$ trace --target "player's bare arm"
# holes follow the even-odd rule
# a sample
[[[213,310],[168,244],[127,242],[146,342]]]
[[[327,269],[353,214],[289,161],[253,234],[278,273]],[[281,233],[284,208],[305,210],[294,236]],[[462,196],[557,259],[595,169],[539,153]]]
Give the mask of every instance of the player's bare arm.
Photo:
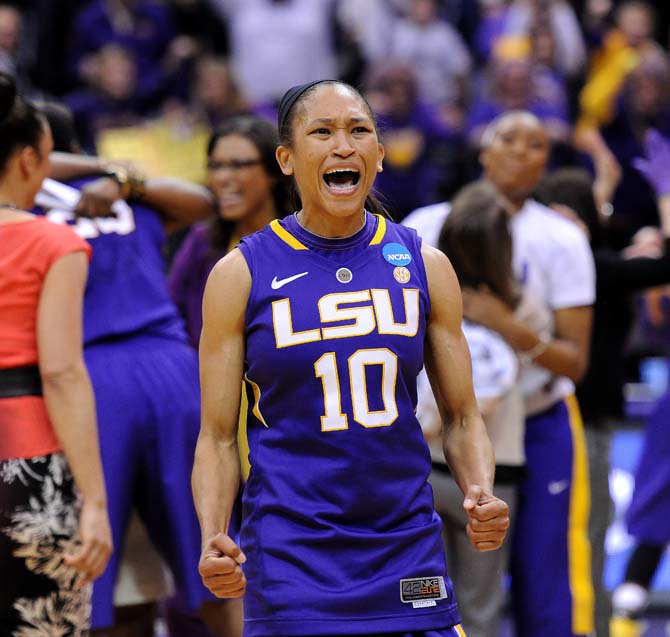
[[[502,543],[509,524],[507,504],[493,495],[493,484],[495,460],[484,422],[478,410],[473,388],[470,355],[461,327],[462,312],[460,290],[456,276],[446,256],[434,248],[424,245],[422,249],[431,300],[431,311],[427,335],[425,362],[427,371],[443,421],[443,446],[446,459],[457,483],[465,495],[464,506],[469,514],[468,534],[475,549],[482,551],[498,548]]]
[[[203,329],[199,348],[202,404],[201,428],[196,449],[192,482],[195,504],[201,526],[203,547],[199,568],[204,584],[218,597],[238,597],[243,596],[246,582],[240,566],[245,560],[245,556],[227,533],[234,501],[240,484],[240,465],[237,444],[237,435],[244,357],[244,324],[245,310],[251,284],[251,277],[245,260],[239,250],[233,250],[214,267],[206,285],[203,303]]]

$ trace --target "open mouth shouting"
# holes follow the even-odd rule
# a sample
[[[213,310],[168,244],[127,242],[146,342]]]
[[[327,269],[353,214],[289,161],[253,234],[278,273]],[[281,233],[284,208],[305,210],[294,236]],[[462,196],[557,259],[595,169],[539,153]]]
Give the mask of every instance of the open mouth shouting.
[[[358,170],[354,168],[334,168],[329,170],[324,174],[323,178],[326,185],[331,192],[337,195],[345,195],[353,193],[356,189],[360,179],[360,174]]]

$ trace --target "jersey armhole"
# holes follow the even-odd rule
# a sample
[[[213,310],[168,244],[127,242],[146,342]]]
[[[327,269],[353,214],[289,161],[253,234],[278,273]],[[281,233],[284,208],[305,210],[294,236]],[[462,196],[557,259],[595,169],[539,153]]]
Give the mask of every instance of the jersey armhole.
[[[416,241],[418,245],[418,250],[419,258],[416,260],[418,273],[425,291],[426,299],[426,324],[428,323],[432,307],[428,279],[422,252],[423,240],[421,237],[413,228],[408,228],[413,231],[416,237]]]
[[[255,276],[255,260],[253,254],[253,248],[249,245],[252,240],[248,237],[243,237],[235,248],[239,249],[246,262],[251,278],[251,284],[245,312],[245,325],[249,325],[250,312],[256,297],[256,286],[257,276]]]

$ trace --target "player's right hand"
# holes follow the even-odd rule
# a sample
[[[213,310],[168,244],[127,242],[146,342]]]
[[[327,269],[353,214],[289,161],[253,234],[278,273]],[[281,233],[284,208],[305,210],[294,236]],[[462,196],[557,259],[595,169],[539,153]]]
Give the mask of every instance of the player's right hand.
[[[224,533],[219,533],[205,542],[202,551],[198,569],[204,585],[215,595],[220,598],[235,598],[243,596],[246,588],[246,579],[240,565],[246,562],[246,556],[232,539]]]

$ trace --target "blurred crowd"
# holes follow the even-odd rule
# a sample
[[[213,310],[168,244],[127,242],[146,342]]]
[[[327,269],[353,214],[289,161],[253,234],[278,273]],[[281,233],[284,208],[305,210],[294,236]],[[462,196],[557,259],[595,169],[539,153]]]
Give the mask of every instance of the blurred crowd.
[[[649,127],[670,133],[669,71],[667,54],[669,9],[639,1],[591,0],[365,0],[68,0],[61,2],[28,0],[0,4],[0,68],[13,72],[26,96],[61,99],[72,111],[83,150],[132,159],[150,171],[204,180],[202,154],[208,132],[233,114],[251,112],[274,118],[276,105],[286,87],[317,78],[336,77],[363,88],[380,121],[387,153],[385,168],[376,185],[397,220],[416,207],[444,199],[478,175],[477,153],[484,126],[506,109],[527,109],[544,121],[553,143],[551,166],[584,165],[606,181],[621,177],[610,201],[600,201],[607,213],[611,203],[620,245],[625,245],[636,230],[657,220],[653,192],[630,165]],[[155,149],[175,148],[174,158]]]
[[[392,217],[401,222],[417,209],[454,200],[463,187],[482,177],[511,203],[520,186],[519,210],[529,202],[550,206],[582,227],[595,256],[596,298],[590,360],[585,345],[578,374],[543,366],[557,376],[570,376],[575,382],[587,430],[593,480],[600,470],[601,502],[596,490],[591,541],[601,549],[593,565],[596,581],[602,570],[604,535],[609,520],[607,476],[611,423],[622,419],[622,380],[636,380],[639,358],[670,355],[670,301],[667,293],[670,223],[670,4],[637,0],[175,0],[0,0],[0,70],[13,76],[21,93],[36,103],[65,106],[73,118],[64,143],[60,143],[59,117],[47,111],[58,150],[89,154],[76,167],[51,175],[63,181],[104,172],[108,182],[75,183],[88,205],[118,197],[141,203],[161,222],[147,224],[145,245],[127,248],[128,262],[151,274],[158,302],[138,282],[136,295],[147,307],[143,326],[104,323],[109,333],[86,335],[87,346],[129,338],[128,351],[135,351],[138,333],[156,331],[155,307],[161,307],[181,344],[184,318],[191,344],[197,347],[202,324],[201,299],[206,277],[216,261],[246,235],[292,212],[288,185],[275,160],[277,104],[288,86],[334,77],[360,88],[377,117],[386,154],[374,187]],[[56,218],[76,224],[78,232],[94,245],[93,283],[108,288],[112,261],[118,270],[118,290],[128,287],[121,250],[102,263],[109,235],[120,235],[127,246],[136,228],[122,230],[122,220],[77,218]],[[120,294],[90,294],[89,303],[100,316],[139,317],[142,303],[128,303],[135,313],[118,310]],[[76,196],[50,183],[37,203],[47,211]],[[533,120],[518,119],[518,129],[506,134],[499,118],[512,110],[532,113]],[[609,602],[601,589],[602,607],[596,607],[598,637],[608,635]],[[512,179],[505,163],[515,153],[529,166]],[[541,358],[548,344],[542,338],[534,347],[511,345]],[[168,235],[169,280],[164,281],[163,229]],[[123,171],[129,165],[147,178],[134,184]],[[127,510],[114,537],[116,546],[123,543]],[[560,322],[537,331],[562,337]],[[113,445],[102,437],[103,464],[109,481],[106,448]],[[177,596],[175,620],[185,622],[182,605]],[[172,634],[198,634],[196,629],[172,627]],[[590,305],[592,299],[567,304],[568,310]],[[107,354],[100,357],[100,378],[106,376]],[[447,211],[429,210],[432,224]],[[668,399],[657,417],[666,422]],[[115,572],[106,584],[111,601]],[[118,438],[117,427],[109,425],[110,438]],[[579,333],[565,339],[580,346]],[[145,550],[140,543],[140,566],[144,566]],[[207,186],[193,192],[185,183]],[[187,589],[177,576],[177,593]],[[651,547],[662,551],[665,537]],[[589,321],[581,336],[589,341]],[[115,402],[118,388],[107,388]],[[109,626],[111,615],[96,623]],[[178,177],[184,184],[160,180]],[[142,250],[145,261],[134,264]]]

